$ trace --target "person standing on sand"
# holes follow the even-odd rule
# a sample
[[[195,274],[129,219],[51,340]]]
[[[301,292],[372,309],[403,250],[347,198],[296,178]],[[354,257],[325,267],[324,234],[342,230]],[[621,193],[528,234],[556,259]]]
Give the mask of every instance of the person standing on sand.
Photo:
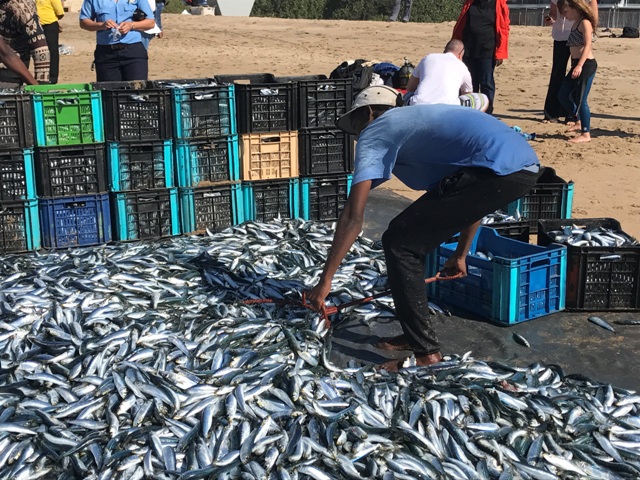
[[[36,0],[37,13],[45,36],[49,51],[50,59],[50,70],[49,83],[54,84],[58,84],[59,68],[59,36],[61,29],[60,24],[57,22],[64,17],[64,11],[61,0]]]
[[[405,23],[409,22],[413,0],[394,0],[394,5],[390,16],[388,21],[393,22],[397,21],[399,15],[401,10],[402,3],[404,2],[404,14],[401,21]]]
[[[571,56],[571,69],[565,78],[558,95],[561,102],[568,114],[569,132],[581,132],[578,136],[568,140],[572,143],[582,143],[590,141],[590,111],[587,100],[597,69],[597,63],[592,52],[592,36],[597,24],[597,20],[588,4],[583,0],[559,0],[558,6],[564,16],[574,23],[567,42]]]
[[[540,165],[536,153],[521,135],[496,118],[473,109],[452,105],[418,105],[400,108],[402,97],[393,87],[373,86],[365,89],[355,98],[351,110],[338,119],[337,126],[347,133],[358,135],[351,191],[338,221],[331,247],[318,283],[306,295],[306,299],[320,312],[331,290],[332,280],[344,257],[362,231],[366,204],[371,190],[395,176],[410,188],[427,192],[392,220],[382,238],[389,282],[397,317],[405,334],[378,344],[381,349],[414,351],[417,366],[425,366],[441,361],[440,345],[429,314],[428,301],[424,280],[424,264],[426,255],[459,231],[460,235],[455,253],[444,265],[443,274],[453,277],[465,276],[467,255],[482,218],[530,191],[539,177]],[[402,362],[390,361],[382,366],[390,372],[401,368]]]
[[[463,60],[469,69],[473,83],[473,91],[485,94],[489,100],[489,105],[485,112],[491,114],[494,108],[495,86],[494,71],[496,66],[501,65],[504,59],[508,59],[508,46],[510,22],[509,17],[509,9],[505,0],[466,0],[459,17],[454,27],[452,38],[464,41],[465,53]]]
[[[558,97],[558,93],[566,75],[567,65],[570,55],[569,47],[567,45],[567,41],[573,25],[573,21],[565,18],[559,10],[557,4],[559,0],[551,0],[549,14],[545,18],[545,25],[552,25],[551,33],[553,40],[553,47],[552,66],[547,93],[544,106],[544,116],[543,123],[559,121],[561,117],[566,117],[566,113]],[[598,7],[597,0],[591,0],[589,4],[597,20],[598,14]]]

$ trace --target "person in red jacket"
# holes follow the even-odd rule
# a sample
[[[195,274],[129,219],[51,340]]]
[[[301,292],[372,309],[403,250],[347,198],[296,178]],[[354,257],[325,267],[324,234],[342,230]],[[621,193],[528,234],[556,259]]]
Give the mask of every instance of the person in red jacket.
[[[462,40],[465,46],[465,53],[463,60],[471,73],[474,92],[482,93],[488,96],[490,104],[486,113],[492,113],[493,109],[495,92],[494,69],[508,57],[509,11],[506,0],[465,0],[461,13],[454,27],[452,38]]]

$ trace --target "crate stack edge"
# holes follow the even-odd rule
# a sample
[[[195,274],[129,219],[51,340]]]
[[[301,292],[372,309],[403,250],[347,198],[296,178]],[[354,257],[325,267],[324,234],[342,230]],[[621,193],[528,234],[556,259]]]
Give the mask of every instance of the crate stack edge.
[[[234,85],[211,78],[159,80],[154,84],[170,88],[174,114],[175,167],[177,179],[181,234],[202,234],[208,231],[215,232],[244,221],[244,215],[239,168],[239,151],[236,114],[236,94]]]
[[[105,121],[105,131],[109,184],[109,194],[114,230],[114,239],[118,241],[128,241],[161,238],[180,234],[178,208],[178,198],[175,177],[173,137],[173,112],[170,89],[161,87],[150,81],[132,81],[128,82],[99,82],[93,84],[94,88],[101,91]]]
[[[111,220],[106,177],[106,165],[104,135],[104,118],[100,91],[95,90],[91,84],[61,84],[54,85],[26,86],[25,91],[30,93],[32,102],[35,137],[34,161],[42,243],[43,248],[62,248],[98,245],[110,242],[112,238]]]
[[[352,98],[352,83],[350,79],[328,79],[324,74],[294,77],[276,77],[276,81],[295,83],[297,92],[298,104],[297,112],[299,128],[298,132],[299,154],[300,190],[299,212],[301,217],[307,220],[322,221],[335,221],[343,209],[350,190],[353,170],[355,138],[337,128],[336,123],[339,118],[350,109]]]
[[[35,185],[33,119],[31,97],[21,89],[4,89],[0,95],[0,254],[25,252],[40,249],[41,240],[37,194]]]
[[[271,74],[253,74],[251,75],[225,75],[215,77],[220,81],[235,85],[237,108],[236,114],[239,139],[241,192],[243,200],[243,220],[268,221],[278,217],[285,218],[298,218],[299,184],[298,139],[298,108],[297,85],[290,82],[280,82]]]

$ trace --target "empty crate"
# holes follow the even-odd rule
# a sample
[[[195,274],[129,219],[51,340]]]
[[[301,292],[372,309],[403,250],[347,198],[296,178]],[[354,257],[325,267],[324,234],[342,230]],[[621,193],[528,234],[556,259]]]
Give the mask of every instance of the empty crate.
[[[111,192],[111,205],[114,222],[114,239],[120,241],[152,239],[180,234],[178,195],[177,188],[142,192]]]
[[[280,83],[270,74],[255,74],[251,75],[230,75],[216,76],[216,80],[222,83],[235,84],[235,89],[237,112],[238,133],[279,132],[297,130],[298,126],[297,119],[297,84],[284,82]]]
[[[98,143],[104,141],[103,116],[101,93],[94,90],[90,84],[61,84],[51,85],[26,86],[24,91],[31,92],[33,111],[35,122],[36,146],[45,147],[50,146],[73,145]]]
[[[106,194],[76,196],[59,198],[39,198],[42,244],[43,248],[61,248],[86,246],[103,244],[111,241],[111,221],[109,205],[109,196]]]
[[[267,222],[275,218],[297,218],[299,215],[299,204],[300,190],[299,181],[296,177],[295,179],[273,180],[254,182],[243,182],[242,187],[244,210],[244,221],[254,220],[263,222]]]
[[[242,136],[242,152],[241,156],[242,172],[241,180],[254,181],[297,177],[299,172],[298,151],[298,131],[289,132],[246,134]]]
[[[579,246],[567,245],[566,306],[569,310],[610,311],[640,310],[640,244],[619,246]],[[540,220],[538,231],[538,245],[548,245],[554,241],[548,233],[557,230],[562,230],[562,226],[575,224],[580,228],[591,230],[595,228],[602,228],[624,233],[619,222],[611,218],[590,218],[591,219],[553,220]]]
[[[239,180],[239,162],[238,139],[236,135],[207,140],[178,140],[176,146],[178,181],[178,187],[190,187],[209,186],[216,183],[234,181]]]
[[[29,199],[29,200],[6,202],[0,202],[0,253],[4,254],[9,253],[17,253],[41,249],[41,238],[37,199]]]
[[[539,179],[535,187],[528,193],[519,199],[509,204],[506,209],[509,214],[513,215],[518,211],[521,216],[529,220],[530,230],[532,234],[537,232],[538,224],[538,220],[557,219],[564,219],[571,218],[574,184],[572,181],[567,182],[556,174],[553,168],[546,167]]]
[[[208,139],[236,134],[236,114],[235,89],[234,85],[222,84],[213,79],[202,78],[204,79],[180,80],[164,80],[154,82],[157,86],[171,88],[174,116],[174,133],[176,139]]]
[[[108,158],[110,185],[110,191],[135,191],[161,189],[175,187],[175,183],[173,163],[173,145],[171,140],[161,140],[150,142],[122,143],[108,142]]]
[[[344,208],[351,186],[352,175],[340,175],[329,177],[323,177],[301,178],[301,217],[307,220],[326,221],[332,221],[338,219],[340,214]]]
[[[14,149],[0,152],[0,201],[4,202],[18,200],[24,200],[36,198],[36,192],[34,172],[34,166],[33,149]]]
[[[241,187],[239,183],[196,188],[180,188],[180,210],[182,226],[182,233],[189,234],[202,234],[208,231],[217,231],[243,222],[244,213],[243,208]]]
[[[105,113],[106,140],[122,142],[164,140],[171,139],[173,134],[173,122],[171,90],[154,86],[153,82],[141,81],[133,81],[129,82],[103,82],[95,83],[94,87],[102,91],[103,108]]]
[[[33,147],[34,143],[33,130],[33,120],[31,100],[30,96],[17,89],[12,90],[2,89],[0,96],[0,149],[9,149]]]
[[[315,175],[327,175],[347,173],[353,171],[354,154],[353,156],[354,144],[353,137],[337,129],[321,128],[317,129],[299,130],[299,153],[300,175],[308,176]]]
[[[563,310],[565,303],[566,247],[556,244],[545,247],[527,244],[501,236],[492,228],[480,227],[473,241],[467,259],[467,277],[456,280],[435,282],[428,286],[430,294],[448,304],[468,311],[503,325],[511,325],[552,313]],[[456,248],[457,243],[447,243],[439,246],[437,250],[427,256],[426,267],[426,275],[430,277],[442,270],[445,263],[453,254]],[[490,260],[476,255],[477,251],[494,257]]]
[[[107,191],[105,151],[105,145],[101,143],[82,145],[36,148],[36,182],[38,195],[44,197],[58,197],[104,193]]]

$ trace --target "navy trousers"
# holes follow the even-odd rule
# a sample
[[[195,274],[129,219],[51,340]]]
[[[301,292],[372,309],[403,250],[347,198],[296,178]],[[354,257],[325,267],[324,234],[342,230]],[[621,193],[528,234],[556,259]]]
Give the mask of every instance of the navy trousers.
[[[493,110],[495,91],[495,87],[494,72],[496,63],[494,59],[490,58],[476,58],[464,57],[463,60],[470,72],[472,79],[473,92],[485,94],[489,100],[489,106],[485,113],[491,114]]]
[[[96,71],[97,81],[121,81],[144,80],[148,80],[148,55],[147,50],[141,42],[131,44],[97,45],[94,55]]]

